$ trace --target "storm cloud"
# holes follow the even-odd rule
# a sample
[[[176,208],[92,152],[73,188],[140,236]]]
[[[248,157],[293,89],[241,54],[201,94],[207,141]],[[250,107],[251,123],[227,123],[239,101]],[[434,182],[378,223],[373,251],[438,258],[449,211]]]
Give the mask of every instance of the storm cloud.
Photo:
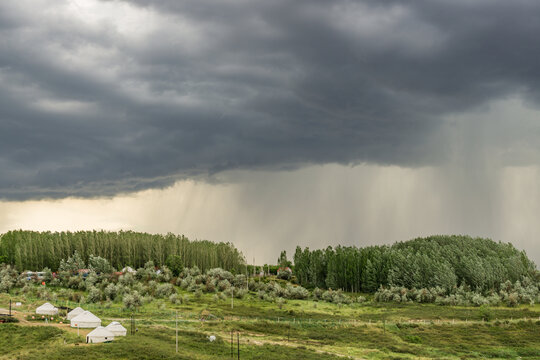
[[[326,163],[396,165],[403,167],[446,166],[453,177],[457,168],[468,174],[473,168],[489,177],[491,166],[536,165],[540,158],[540,127],[535,118],[540,92],[540,49],[538,45],[540,2],[527,0],[505,1],[319,1],[205,0],[193,1],[3,0],[0,6],[0,198],[7,200],[107,196],[170,185],[181,178],[220,180],[215,175],[227,170],[298,169],[309,165]],[[494,119],[484,116],[495,109],[505,116]]]

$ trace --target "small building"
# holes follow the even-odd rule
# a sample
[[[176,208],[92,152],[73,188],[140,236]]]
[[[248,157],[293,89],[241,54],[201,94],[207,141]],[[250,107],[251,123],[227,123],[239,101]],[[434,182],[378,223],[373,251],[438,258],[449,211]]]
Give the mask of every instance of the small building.
[[[40,271],[40,272],[27,271],[22,273],[26,278],[27,281],[34,280],[40,280],[44,279],[45,275],[45,272]]]
[[[79,275],[80,275],[84,278],[88,276],[90,273],[91,272],[90,269],[78,269],[77,271]]]
[[[105,327],[99,326],[88,334],[86,338],[86,342],[89,344],[96,343],[100,343],[113,341],[115,336],[112,332],[106,329]]]
[[[57,315],[58,313],[58,308],[55,307],[51,304],[47,302],[45,303],[36,309],[36,314],[45,315]]]
[[[119,322],[115,321],[114,321],[105,327],[105,328],[114,334],[114,336],[126,336],[127,334],[127,329],[120,324]]]
[[[85,311],[85,310],[80,307],[76,307],[76,308],[70,311],[67,315],[67,320],[70,320],[77,316]]]
[[[129,266],[125,267],[120,271],[125,274],[126,273],[135,274],[136,272],[136,270],[135,270]]]
[[[101,326],[101,320],[96,316],[89,311],[84,311],[70,320],[71,327],[78,328],[96,328],[100,326]]]

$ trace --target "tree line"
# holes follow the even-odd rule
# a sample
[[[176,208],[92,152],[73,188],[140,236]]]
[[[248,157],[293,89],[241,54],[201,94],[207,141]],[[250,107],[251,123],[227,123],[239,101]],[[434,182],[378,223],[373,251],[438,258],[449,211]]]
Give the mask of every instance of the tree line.
[[[513,283],[526,277],[533,278],[538,276],[535,264],[526,255],[524,251],[519,251],[510,243],[495,242],[489,239],[455,236],[434,236],[396,243],[391,246],[372,246],[363,248],[338,246],[315,250],[297,247],[294,256],[294,272],[299,283],[307,287],[329,288],[355,292],[374,292],[381,286],[396,286],[412,289],[440,287],[449,291],[457,286],[464,285],[478,291],[499,290],[502,283],[509,281]]]
[[[157,266],[165,265],[169,257],[175,255],[179,256],[184,266],[190,267],[197,266],[203,271],[218,267],[231,271],[239,271],[245,268],[245,261],[242,253],[230,243],[215,243],[207,240],[193,241],[182,235],[169,234],[165,235],[127,231],[111,232],[107,231],[41,232],[19,230],[8,232],[0,236],[0,263],[4,262],[15,266],[19,271],[26,270],[40,270],[46,267],[54,271],[58,270],[62,259],[67,259],[77,251],[86,264],[91,255],[99,256],[108,260],[113,267],[120,269],[128,265],[136,268],[143,267],[146,262],[151,261]]]

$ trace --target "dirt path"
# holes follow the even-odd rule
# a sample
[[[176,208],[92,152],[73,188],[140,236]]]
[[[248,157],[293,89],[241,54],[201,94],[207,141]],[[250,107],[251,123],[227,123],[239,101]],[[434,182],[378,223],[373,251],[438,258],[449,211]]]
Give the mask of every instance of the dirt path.
[[[60,323],[37,321],[30,321],[26,319],[26,315],[33,315],[35,314],[30,314],[17,311],[12,311],[13,316],[19,321],[19,325],[26,326],[50,326],[60,328],[73,334],[77,334],[85,339],[88,333],[94,329],[82,329],[72,328],[69,323],[64,323],[60,324]],[[39,316],[38,314],[34,316]]]

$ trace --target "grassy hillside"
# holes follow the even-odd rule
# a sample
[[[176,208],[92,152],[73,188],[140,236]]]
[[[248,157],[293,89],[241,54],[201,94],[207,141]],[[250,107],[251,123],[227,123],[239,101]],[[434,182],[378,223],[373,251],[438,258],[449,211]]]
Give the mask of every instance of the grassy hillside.
[[[10,299],[24,303],[17,311],[18,324],[0,324],[0,346],[3,350],[0,359],[63,359],[69,357],[95,359],[230,359],[230,330],[240,332],[241,359],[334,359],[346,357],[357,359],[460,359],[464,358],[527,359],[540,359],[540,305],[511,307],[499,306],[486,308],[409,303],[385,304],[369,302],[345,305],[311,300],[287,300],[282,304],[260,300],[255,292],[248,293],[241,299],[234,299],[234,309],[230,299],[217,300],[212,294],[202,294],[195,299],[192,292],[176,288],[178,295],[192,298],[188,302],[173,304],[167,299],[156,299],[130,311],[120,302],[101,302],[81,305],[99,316],[105,325],[118,319],[130,331],[130,316],[135,318],[136,333],[107,344],[84,345],[84,332],[79,337],[76,330],[56,320],[52,325],[26,315],[32,313],[44,300],[24,294],[16,289],[9,294],[0,294],[0,308],[7,308]],[[60,289],[50,287],[51,301],[57,305],[79,305],[64,298]],[[179,355],[175,354],[175,318],[177,311],[179,319]],[[207,340],[210,335],[217,336],[217,341],[212,343]],[[203,322],[200,316],[207,316]]]

